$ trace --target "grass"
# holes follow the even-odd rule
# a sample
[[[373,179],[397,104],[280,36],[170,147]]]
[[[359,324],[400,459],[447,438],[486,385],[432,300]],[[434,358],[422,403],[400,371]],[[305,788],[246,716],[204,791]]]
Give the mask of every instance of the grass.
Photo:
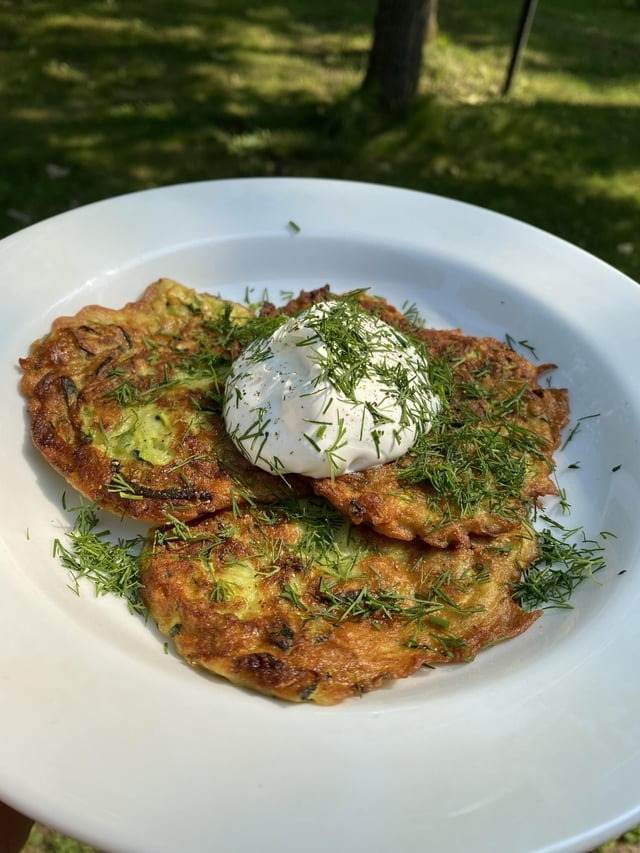
[[[365,67],[374,1],[314,0],[185,0],[177,6],[164,0],[0,0],[0,111],[3,129],[0,161],[0,235],[64,210],[123,192],[181,181],[248,175],[314,175],[397,184],[459,198],[516,216],[567,238],[640,280],[640,25],[640,0],[559,0],[541,2],[523,69],[510,99],[498,96],[519,4],[511,0],[443,0],[440,38],[428,47],[420,97],[409,114],[384,117],[356,92]],[[47,830],[35,828],[29,853],[83,853],[83,849]]]
[[[179,9],[164,0],[32,0],[28,4],[0,0],[3,138],[0,186],[0,232],[4,234],[57,212],[118,193],[179,181],[243,175],[316,175],[399,184],[464,199],[522,218],[577,243],[640,279],[640,241],[637,224],[640,207],[640,53],[639,0],[558,0],[540,5],[524,67],[512,98],[498,96],[516,16],[514,0],[447,0],[442,6],[440,39],[428,49],[420,99],[407,116],[383,117],[357,94],[370,37],[373,0],[347,4],[340,0],[273,2],[184,0]]]
[[[69,838],[41,825],[35,825],[31,832],[27,843],[21,853],[94,853],[94,849],[86,845]]]

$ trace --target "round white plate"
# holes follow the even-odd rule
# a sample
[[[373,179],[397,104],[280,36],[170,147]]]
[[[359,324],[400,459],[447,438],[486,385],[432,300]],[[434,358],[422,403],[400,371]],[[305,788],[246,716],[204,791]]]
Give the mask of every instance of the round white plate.
[[[1,309],[0,532],[0,797],[28,813],[110,851],[323,851],[583,851],[640,821],[640,452],[640,290],[629,279],[575,247],[509,218],[446,199],[374,185],[291,179],[206,182],[155,190],[102,202],[40,223],[0,243]],[[432,325],[461,326],[466,332],[529,340],[542,360],[560,364],[554,382],[570,387],[573,418],[595,413],[559,456],[558,475],[574,506],[570,522],[619,535],[608,542],[609,569],[577,591],[572,611],[549,611],[526,635],[484,653],[472,664],[423,674],[336,707],[289,706],[191,670],[172,654],[164,655],[161,637],[116,599],[95,598],[87,585],[76,598],[67,588],[68,577],[51,555],[51,544],[65,520],[59,501],[64,483],[31,448],[17,386],[16,360],[56,317],[92,302],[119,307],[160,275],[237,299],[249,286],[272,294],[330,283],[337,291],[368,285],[397,304],[415,301]]]

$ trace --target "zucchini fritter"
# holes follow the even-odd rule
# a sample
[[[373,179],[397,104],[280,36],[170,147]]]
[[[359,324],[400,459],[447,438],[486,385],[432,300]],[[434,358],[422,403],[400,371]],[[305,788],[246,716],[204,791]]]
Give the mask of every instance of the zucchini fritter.
[[[150,286],[139,300],[117,310],[94,306],[85,307],[74,316],[57,318],[50,333],[33,344],[29,356],[19,361],[24,372],[20,388],[28,400],[33,441],[46,458],[77,490],[107,509],[141,519],[164,523],[168,514],[186,520],[249,499],[269,502],[288,491],[285,482],[254,467],[236,450],[226,434],[220,411],[220,396],[228,367],[252,334],[271,333],[274,319],[257,317],[248,308],[205,294],[199,294],[165,278]],[[291,485],[300,492],[300,482],[292,478]],[[246,329],[246,341],[238,331]]]
[[[331,704],[411,674],[422,666],[468,661],[485,647],[522,633],[540,614],[524,612],[512,599],[510,586],[537,554],[535,540],[524,525],[490,540],[477,541],[463,548],[444,550],[383,538],[365,527],[354,528],[327,505],[316,500],[292,502],[288,507],[248,509],[240,516],[224,511],[197,523],[157,529],[141,557],[142,596],[162,632],[173,638],[178,651],[190,664],[207,669],[241,685],[288,700]]]
[[[527,513],[527,505],[540,496],[558,493],[551,476],[554,466],[552,457],[568,419],[567,391],[540,387],[539,376],[554,365],[535,366],[496,339],[467,336],[457,330],[418,329],[386,301],[363,294],[359,296],[360,305],[424,344],[433,370],[434,386],[444,404],[431,432],[422,438],[407,455],[398,461],[340,477],[312,481],[313,490],[330,501],[355,524],[366,524],[388,537],[405,540],[419,538],[436,547],[469,543],[469,534],[494,535],[515,528]],[[333,297],[326,287],[291,300],[284,311],[295,314],[310,304]]]

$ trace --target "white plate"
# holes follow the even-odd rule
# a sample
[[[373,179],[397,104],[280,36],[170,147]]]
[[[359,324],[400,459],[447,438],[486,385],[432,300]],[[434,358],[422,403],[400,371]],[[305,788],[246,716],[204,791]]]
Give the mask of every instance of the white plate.
[[[447,199],[378,186],[313,180],[259,179],[182,185],[110,200],[43,222],[2,242],[0,506],[0,796],[26,812],[110,851],[389,851],[585,850],[640,821],[640,524],[640,291],[629,279],[575,247],[516,221]],[[78,598],[67,591],[67,576],[51,556],[51,542],[63,520],[60,478],[32,451],[18,394],[16,360],[56,317],[92,302],[115,306],[139,296],[146,284],[162,275],[231,297],[240,297],[247,285],[276,292],[331,283],[336,290],[370,285],[397,304],[414,300],[434,325],[458,325],[468,332],[529,339],[543,360],[561,364],[555,382],[569,386],[574,417],[595,413],[559,458],[559,476],[574,505],[573,519],[591,532],[613,529],[607,572],[578,590],[573,611],[548,613],[524,636],[484,653],[473,664],[421,675],[331,709],[280,704],[193,671],[163,650],[161,638],[117,600],[96,599],[86,586]],[[296,235],[286,225],[292,218],[302,227]],[[565,470],[579,458],[581,470]]]

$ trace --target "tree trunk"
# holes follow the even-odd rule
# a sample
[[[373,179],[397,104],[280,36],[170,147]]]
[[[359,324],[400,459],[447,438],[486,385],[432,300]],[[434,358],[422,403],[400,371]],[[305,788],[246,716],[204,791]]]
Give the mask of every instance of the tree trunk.
[[[438,10],[439,0],[428,0],[427,7],[428,5],[426,32],[426,40],[428,44],[438,36]]]
[[[417,92],[422,62],[422,53],[426,32],[433,36],[437,28],[437,0],[378,0],[374,24],[374,37],[363,87],[376,92],[387,107],[394,109],[405,107]]]

